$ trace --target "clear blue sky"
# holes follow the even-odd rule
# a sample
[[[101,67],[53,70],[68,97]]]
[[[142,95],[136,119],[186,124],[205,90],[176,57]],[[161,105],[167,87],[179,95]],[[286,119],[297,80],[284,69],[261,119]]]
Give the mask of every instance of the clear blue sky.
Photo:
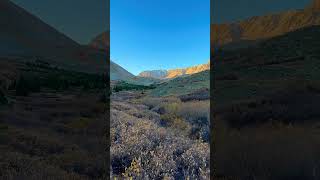
[[[123,67],[133,74],[137,74],[143,70],[166,69],[185,67],[208,62],[210,55],[210,0],[111,0],[110,5],[110,13],[111,59],[115,62]]]

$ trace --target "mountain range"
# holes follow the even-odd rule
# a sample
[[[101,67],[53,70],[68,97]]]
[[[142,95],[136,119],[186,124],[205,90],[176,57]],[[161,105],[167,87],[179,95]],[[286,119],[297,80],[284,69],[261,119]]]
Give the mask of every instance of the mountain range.
[[[206,64],[201,64],[199,65],[186,68],[173,69],[167,70],[155,70],[145,71],[141,72],[138,76],[135,76],[120,66],[115,63],[116,62],[111,61],[110,66],[110,76],[111,80],[115,81],[118,80],[130,81],[135,83],[144,84],[147,82],[153,82],[158,80],[156,79],[169,79],[174,78],[179,76],[188,75],[201,72],[210,69],[210,61]],[[101,50],[108,48],[110,48],[110,44],[109,40],[110,40],[109,32],[107,31],[102,33],[96,37],[91,41],[90,46]]]
[[[179,77],[179,76],[190,75],[204,71],[209,70],[210,68],[210,61],[207,63],[185,68],[174,69],[166,70],[157,70],[145,71],[141,72],[138,76],[143,77],[159,79],[169,79]]]
[[[211,24],[211,47],[212,54],[215,49],[219,48],[234,49],[253,45],[264,40],[285,34],[302,28],[320,24],[320,0],[314,0],[312,3],[303,9],[297,10],[292,10],[261,16],[257,16],[244,20],[232,23],[216,24]],[[210,69],[210,63],[192,67],[167,70],[151,70],[141,72],[138,77],[161,79],[169,79],[185,75],[193,74]]]
[[[0,56],[5,57],[9,56],[32,57],[38,56],[50,61],[50,64],[55,64],[65,68],[80,71],[95,73],[103,73],[108,72],[107,65],[107,59],[110,46],[110,38],[108,30],[93,39],[89,45],[81,45],[25,10],[8,0],[1,0],[0,3],[1,14],[0,19]],[[222,47],[240,47],[270,38],[288,33],[295,30],[314,25],[320,25],[320,0],[314,0],[310,5],[300,10],[292,10],[275,14],[253,17],[239,22],[220,24],[211,24],[211,40],[212,46],[211,50]],[[158,79],[168,79],[200,72],[210,69],[210,63],[200,65],[187,68],[183,68],[167,70],[157,70],[141,72],[138,76],[135,76],[123,68],[110,60],[110,80],[123,80],[135,82],[143,81],[144,82],[152,82]]]
[[[259,41],[288,33],[304,27],[315,25],[320,25],[320,0],[314,0],[311,4],[303,9],[299,10],[291,10],[278,13],[261,16],[255,16],[248,19],[236,22],[231,23],[217,24],[211,24],[211,47],[211,51],[218,48],[236,48],[246,46]]]

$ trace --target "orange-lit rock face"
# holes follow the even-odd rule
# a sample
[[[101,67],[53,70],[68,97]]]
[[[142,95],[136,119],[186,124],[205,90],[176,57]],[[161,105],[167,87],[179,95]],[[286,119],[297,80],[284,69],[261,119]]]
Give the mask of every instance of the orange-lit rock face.
[[[210,68],[210,62],[206,63],[208,64],[201,64],[199,65],[186,68],[175,69],[167,70],[161,70],[145,71],[139,74],[139,76],[146,77],[148,77],[160,79],[168,79],[173,78],[184,75],[189,75],[197,73],[211,69]]]
[[[292,10],[274,14],[269,14],[262,16],[251,17],[251,18],[237,22],[232,23],[220,24],[211,24],[211,47],[219,47],[223,46],[227,44],[234,46],[240,46],[249,43],[250,41],[254,41],[263,39],[270,38],[277,36],[306,27],[314,25],[320,25],[320,14],[317,12],[320,12],[320,0],[314,0],[311,5],[301,10]],[[211,52],[213,53],[213,48]]]
[[[320,0],[315,0],[312,2],[311,9],[316,10],[320,10]]]

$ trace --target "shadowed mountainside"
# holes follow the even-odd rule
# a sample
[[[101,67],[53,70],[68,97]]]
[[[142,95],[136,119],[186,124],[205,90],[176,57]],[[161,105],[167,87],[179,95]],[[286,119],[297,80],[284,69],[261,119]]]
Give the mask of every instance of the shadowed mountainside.
[[[51,64],[62,66],[67,69],[86,72],[94,73],[98,72],[103,74],[106,70],[106,60],[107,54],[99,51],[91,47],[79,45],[79,44],[55,29],[27,11],[8,0],[2,0],[0,3],[1,14],[0,19],[0,54],[2,57],[13,56],[38,57],[42,57]]]

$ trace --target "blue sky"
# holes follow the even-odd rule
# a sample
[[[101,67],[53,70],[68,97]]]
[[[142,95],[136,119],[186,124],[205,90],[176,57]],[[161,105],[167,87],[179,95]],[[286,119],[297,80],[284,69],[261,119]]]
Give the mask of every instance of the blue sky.
[[[133,74],[137,74],[144,70],[165,69],[184,67],[205,63],[209,60],[210,52],[210,0],[111,0],[110,5],[110,29],[111,59],[118,64],[126,69]]]

